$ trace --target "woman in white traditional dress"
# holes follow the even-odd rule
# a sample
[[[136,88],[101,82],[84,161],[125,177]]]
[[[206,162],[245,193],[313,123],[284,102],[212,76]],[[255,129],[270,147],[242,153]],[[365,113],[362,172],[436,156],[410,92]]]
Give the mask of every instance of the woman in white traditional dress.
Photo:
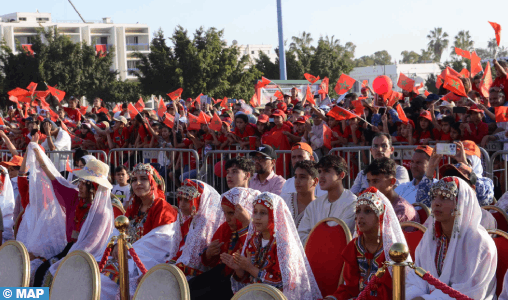
[[[431,191],[432,205],[432,214],[426,223],[433,225],[425,233],[416,250],[415,266],[422,267],[435,277],[452,288],[473,299],[496,299],[496,284],[497,250],[494,242],[480,222],[483,216],[474,191],[465,181],[456,177],[444,177],[432,186]],[[409,272],[406,281],[406,299],[410,300],[433,299],[453,299],[422,279],[413,272]]]
[[[3,241],[11,240],[14,239],[14,234],[13,227],[15,222],[14,217],[15,201],[13,187],[9,175],[8,170],[4,167],[0,165],[0,208],[1,212],[0,217],[3,217],[3,224],[4,230],[2,236]]]

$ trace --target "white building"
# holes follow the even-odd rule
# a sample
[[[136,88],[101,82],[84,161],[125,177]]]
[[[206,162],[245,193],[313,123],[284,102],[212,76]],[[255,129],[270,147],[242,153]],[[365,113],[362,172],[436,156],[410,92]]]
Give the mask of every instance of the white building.
[[[273,45],[250,45],[252,44],[244,45],[237,45],[235,40],[232,45],[236,45],[239,49],[240,53],[240,58],[244,55],[248,55],[250,58],[251,64],[255,64],[255,59],[259,59],[259,54],[262,52],[268,56],[272,62],[276,63],[275,62],[277,55],[275,51],[272,46]]]
[[[138,59],[132,55],[136,52],[140,52],[146,55],[150,52],[149,44],[150,42],[150,30],[148,26],[144,24],[114,24],[110,18],[105,18],[101,21],[88,21],[84,23],[80,21],[53,21],[50,13],[13,13],[0,16],[0,39],[5,39],[8,46],[16,52],[16,43],[18,42],[25,48],[31,48],[32,38],[37,35],[37,29],[42,26],[47,28],[52,27],[57,29],[59,33],[68,36],[72,41],[77,43],[83,41],[97,49],[103,49],[108,50],[114,47],[115,55],[113,62],[112,69],[119,71],[119,79],[124,80],[136,80],[133,71],[137,70]]]
[[[435,63],[429,63],[425,64],[405,64],[385,65],[354,68],[348,75],[356,80],[356,81],[351,91],[356,93],[360,92],[362,82],[367,79],[370,87],[371,87],[375,78],[380,75],[386,75],[390,77],[393,84],[392,89],[401,93],[401,89],[397,85],[399,74],[402,73],[415,81],[415,86],[420,84],[421,82],[425,82],[430,74],[439,75],[441,72],[439,65]]]

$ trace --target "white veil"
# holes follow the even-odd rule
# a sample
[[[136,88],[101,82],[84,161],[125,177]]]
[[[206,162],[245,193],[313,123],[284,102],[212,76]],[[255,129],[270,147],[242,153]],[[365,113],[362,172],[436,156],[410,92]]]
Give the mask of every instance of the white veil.
[[[277,249],[277,255],[282,276],[283,286],[283,293],[287,299],[296,300],[301,300],[322,299],[321,293],[313,274],[299,237],[297,229],[293,220],[292,215],[284,200],[276,194],[266,192],[259,195],[259,197],[263,196],[267,196],[272,199],[273,204],[274,232]],[[254,226],[250,223],[247,238],[242,250],[242,255],[245,255],[246,248],[249,241],[255,232]]]
[[[494,242],[480,222],[482,217],[482,213],[474,191],[466,182],[454,176],[459,182],[459,188],[456,210],[456,217],[452,236],[449,241],[448,248],[444,262],[441,276],[438,276],[434,258],[436,254],[437,244],[434,227],[428,228],[418,246],[415,253],[416,257],[415,262],[416,266],[422,267],[435,277],[468,297],[475,299],[496,299],[496,284],[497,250]],[[406,299],[412,299],[418,296],[432,294],[433,299],[453,299],[427,283],[413,272],[409,272],[406,281]],[[435,218],[431,215],[429,224],[435,225]]]
[[[15,202],[13,189],[12,185],[7,169],[0,165],[0,171],[4,174],[5,178],[3,184],[2,189],[0,192],[0,207],[2,214],[3,219],[4,231],[2,236],[4,241],[14,239],[14,233],[13,228],[14,224],[13,213],[14,215]]]
[[[249,214],[252,214],[253,208],[253,204],[252,204],[255,199],[261,192],[257,190],[251,189],[249,188],[235,187],[221,195],[230,201],[234,205],[239,204],[249,212]]]
[[[28,251],[37,257],[39,256],[48,259],[60,253],[65,247],[67,243],[66,236],[66,227],[65,214],[54,194],[52,183],[40,166],[35,156],[34,149],[39,147],[36,143],[30,142],[27,149],[26,163],[30,171],[29,182],[29,197],[30,201],[26,209],[17,234],[17,240],[24,243]],[[63,179],[51,161],[46,155],[42,155],[44,162],[52,174],[57,174]]]

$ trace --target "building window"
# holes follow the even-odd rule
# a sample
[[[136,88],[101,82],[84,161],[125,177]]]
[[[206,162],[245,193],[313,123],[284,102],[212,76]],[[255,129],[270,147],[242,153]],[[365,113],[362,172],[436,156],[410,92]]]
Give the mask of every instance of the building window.
[[[269,51],[268,49],[267,54],[270,54],[270,50]]]
[[[255,54],[255,51],[251,51],[251,54]]]
[[[21,17],[20,16],[19,21],[26,21],[27,20],[26,17]]]
[[[39,22],[49,21],[49,18],[36,18],[36,21]]]

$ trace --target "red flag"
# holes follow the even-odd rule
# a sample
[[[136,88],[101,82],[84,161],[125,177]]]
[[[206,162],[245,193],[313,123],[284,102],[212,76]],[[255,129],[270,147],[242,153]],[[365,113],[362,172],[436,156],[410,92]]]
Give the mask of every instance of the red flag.
[[[214,113],[214,115],[209,125],[209,128],[215,131],[220,131],[222,127],[222,122],[220,118],[217,114],[218,113]]]
[[[113,109],[113,113],[114,113],[118,112],[122,110],[122,104],[117,104]]]
[[[31,93],[29,94],[33,95],[36,89],[38,84],[33,82],[32,82],[28,85],[27,90]]]
[[[201,96],[204,96],[202,95],[204,94],[200,93],[195,100],[198,104],[201,104],[200,100]]]
[[[501,31],[501,26],[499,24],[492,22],[489,21],[490,25],[492,26],[495,31],[495,34],[498,47],[500,46],[500,42],[501,36],[500,37]]]
[[[101,113],[102,112],[106,114],[106,116],[109,112],[109,110],[107,108],[104,107],[100,108],[97,112],[97,113]],[[85,111],[86,113],[86,110]]]
[[[277,99],[277,100],[282,99],[283,99],[284,96],[280,90],[278,90],[274,93],[274,97],[278,98]]]
[[[157,109],[157,114],[161,119],[167,111],[167,110],[166,106],[162,97],[161,97],[159,101],[158,110]]]
[[[180,88],[172,92],[167,94],[170,98],[170,99],[174,101],[175,100],[180,97],[181,97],[182,91],[183,93],[183,88]]]
[[[492,74],[490,64],[490,62],[487,62],[487,63],[482,80],[481,87],[481,91],[482,95],[486,98],[489,97],[489,90],[492,85],[493,81],[492,80]]]
[[[255,92],[250,101],[250,105],[254,107],[260,106],[259,105],[260,103],[259,98],[256,92]]]
[[[452,92],[450,92],[441,98],[443,99],[441,100],[447,100],[445,101],[452,102],[450,101],[456,102],[460,100],[461,98],[461,96],[459,96]]]
[[[30,95],[30,92],[24,89],[18,87],[10,91],[8,91],[8,95],[11,96],[13,96],[19,98],[25,97]]]
[[[337,106],[335,106],[332,110],[327,113],[327,116],[330,116],[337,120],[337,121],[346,120],[358,117],[358,116],[352,113],[341,107]]]
[[[320,76],[316,77],[308,73],[305,73],[304,76],[311,84],[313,84],[319,80],[320,78],[318,77]]]
[[[168,113],[164,113],[163,117],[163,123],[170,128],[173,128],[174,124],[174,116]]]
[[[66,93],[63,91],[57,89],[48,85],[47,84],[48,89],[52,95],[56,97],[59,101],[60,103],[64,98]]]
[[[306,101],[307,101],[312,104],[315,105],[316,105],[316,102],[314,101],[314,97],[311,91],[311,89],[309,85],[307,86],[306,95]]]
[[[129,103],[128,105],[128,109],[130,116],[132,119],[136,117],[137,114],[139,114],[139,112],[134,105],[131,104],[133,103]]]
[[[212,117],[211,117],[203,112],[204,111],[201,111],[198,117],[198,119],[201,125],[202,124],[207,124],[211,121]]]
[[[262,77],[262,79],[256,83],[255,88],[262,88],[269,84],[272,81],[264,77]]]
[[[397,85],[397,86],[406,91],[411,92],[412,92],[414,87],[415,81],[412,79],[411,79],[402,73],[400,73],[399,78]]]
[[[368,80],[363,80],[362,84],[362,88],[367,87],[368,83]]]
[[[136,108],[139,113],[141,111],[145,108],[145,104],[141,96],[134,106]]]
[[[495,107],[495,112],[496,122],[508,122],[508,107],[504,106],[500,106],[502,107]]]
[[[426,97],[431,94],[426,90],[424,92],[425,97]]]
[[[409,120],[406,115],[401,105],[398,105],[396,111],[397,109],[398,116],[400,120],[404,122],[404,124],[406,124],[410,121]]]
[[[482,71],[483,71],[483,69],[481,65],[481,58],[475,53],[477,52],[472,52],[471,63],[471,76],[475,77],[474,76]]]
[[[226,109],[229,108],[228,105],[228,98],[226,97],[224,97],[221,102],[221,105],[219,106],[226,108]]]
[[[470,77],[470,72],[465,68],[463,68],[459,74],[461,74],[463,77],[468,78]]]
[[[329,78],[325,77],[326,78],[322,79],[320,86],[320,89],[318,91],[319,94],[321,94],[325,95],[329,93]]]
[[[34,50],[33,52],[32,45],[30,44],[24,44],[23,46],[22,44],[22,49],[27,52],[31,54],[33,56],[34,54]]]
[[[458,77],[451,75],[445,77],[444,85],[443,86],[444,88],[449,90],[458,95],[462,96],[467,97],[464,86],[462,82]]]
[[[362,100],[355,100],[351,102],[354,107],[354,110],[355,114],[359,115],[359,116],[363,114],[364,112],[364,107],[362,102],[360,101]]]
[[[415,87],[413,91],[414,93],[419,94],[419,90],[423,88],[423,82],[421,82],[420,85]]]
[[[195,116],[191,114],[188,114],[189,125],[188,126],[188,130],[199,130],[201,127],[201,125],[199,121],[198,117]]]
[[[438,75],[436,81],[436,85],[435,85],[438,90],[442,85],[443,83],[443,78],[445,78],[441,75]]]
[[[9,96],[9,100],[18,104],[19,105],[20,105],[17,97],[13,96]]]
[[[48,111],[50,115],[51,120],[55,122],[56,121],[58,120],[58,116],[53,110],[49,108]],[[61,124],[62,128],[66,127],[64,123],[62,122]]]
[[[455,53],[460,56],[468,59],[471,59],[471,53],[469,51],[465,50],[455,47]]]
[[[342,74],[338,80],[336,85],[334,89],[337,93],[337,94],[341,95],[345,93],[350,89],[352,88],[354,83],[356,80],[345,74]]]
[[[387,98],[385,99],[389,100],[387,102],[387,106],[389,107],[393,107],[393,106],[397,101],[401,100],[402,94],[393,90],[389,92],[385,94],[385,95],[389,94]]]
[[[79,113],[80,111],[81,115],[85,115],[88,108],[88,106],[81,106],[83,107],[79,108]],[[106,111],[107,113],[107,110]]]
[[[72,169],[69,162],[69,157],[67,157],[66,164],[66,171],[70,173],[71,171],[72,173]]]
[[[331,149],[332,149],[331,142],[332,132],[330,128],[325,124],[323,126],[323,144],[326,148]]]
[[[5,125],[5,124],[2,117],[0,117],[0,125]]]

